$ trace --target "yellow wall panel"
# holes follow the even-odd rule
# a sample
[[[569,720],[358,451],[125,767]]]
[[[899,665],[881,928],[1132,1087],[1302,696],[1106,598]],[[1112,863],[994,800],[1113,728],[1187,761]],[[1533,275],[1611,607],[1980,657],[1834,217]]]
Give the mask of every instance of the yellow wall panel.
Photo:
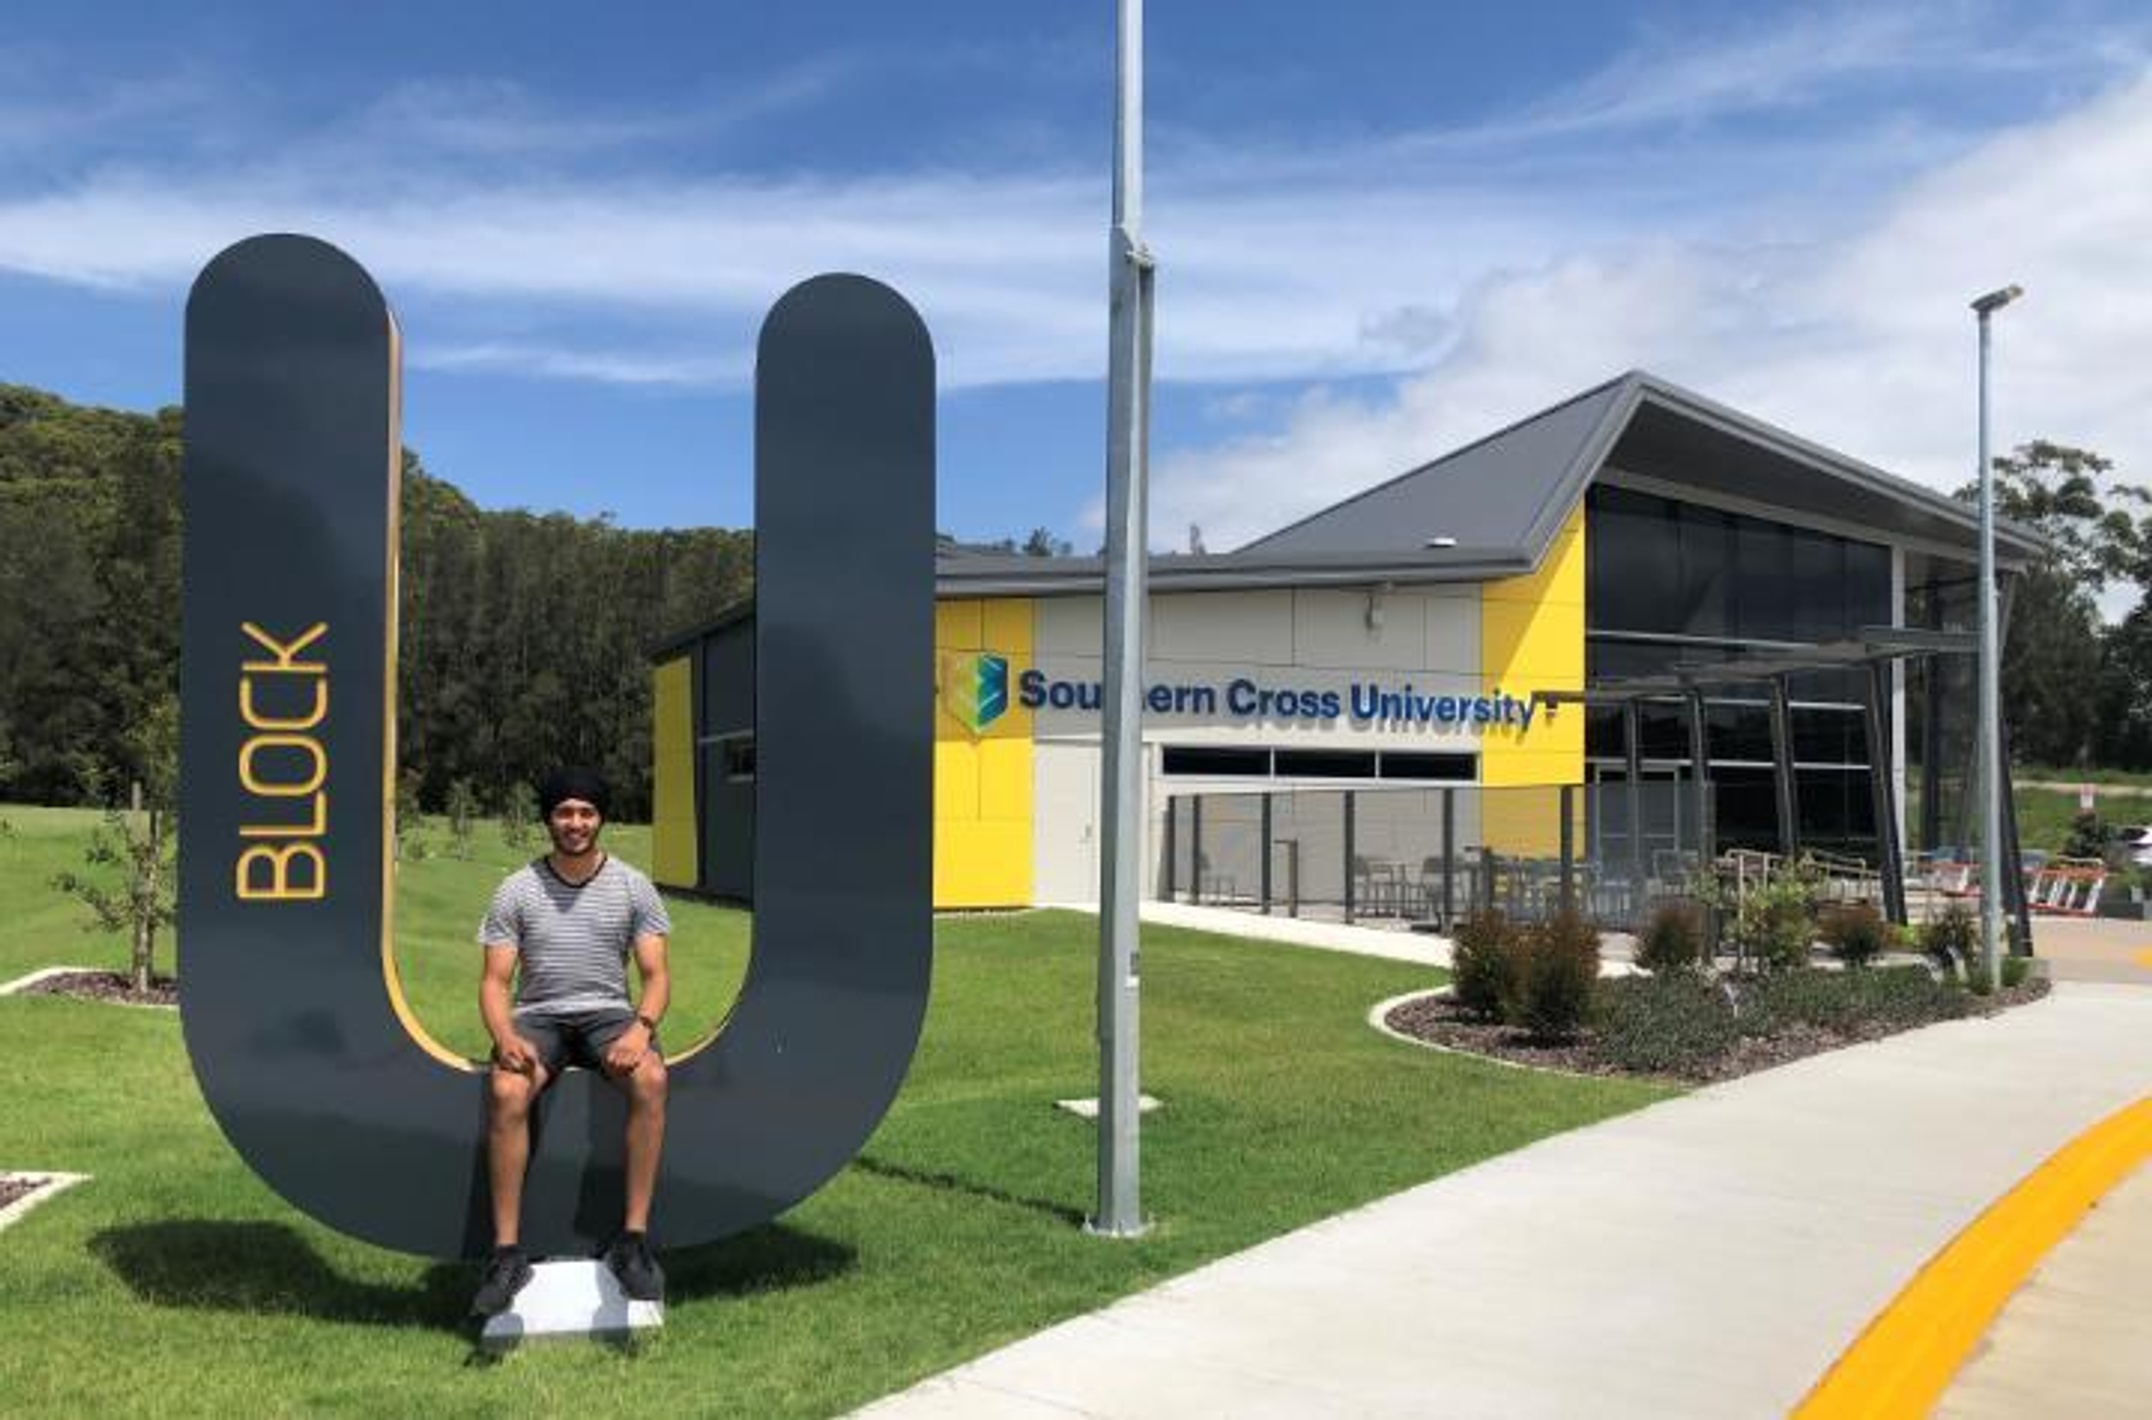
[[[936,628],[936,760],[934,901],[937,908],[1027,906],[1033,898],[1033,714],[1016,703],[1017,677],[1029,664],[1033,647],[1034,608],[1029,598],[937,602]],[[965,679],[975,673],[975,657],[987,651],[1008,661],[1008,706],[995,719],[975,730],[963,711]]]
[[[1527,699],[1538,690],[1582,690],[1585,672],[1585,544],[1581,503],[1558,533],[1539,569],[1529,576],[1491,581],[1481,588],[1482,689]],[[1560,834],[1559,798],[1554,788],[1526,789],[1505,786],[1552,786],[1582,782],[1585,716],[1581,705],[1537,708],[1530,730],[1490,726],[1481,741],[1482,835],[1488,846],[1498,852],[1549,856],[1558,851]]]
[[[984,739],[975,747],[978,765],[978,813],[981,818],[1031,822],[1033,815],[1034,785],[1034,758],[1032,741],[1026,739]]]
[[[978,818],[980,809],[979,764],[976,747],[956,741],[937,742],[935,757],[934,817],[936,821]]]
[[[935,639],[937,650],[978,649],[981,645],[981,603],[975,600],[962,601],[940,600],[936,604],[936,630]]]
[[[684,888],[697,888],[697,819],[695,799],[694,733],[691,662],[685,656],[659,664],[653,671],[653,879],[663,885]]]
[[[1014,659],[1028,661],[1033,649],[1034,607],[1030,599],[999,599],[979,603],[981,618],[980,647]]]
[[[942,909],[1029,905],[1032,898],[1031,821],[976,819],[937,821],[934,859],[935,907]],[[1012,845],[1021,843],[1022,852],[1012,852]]]

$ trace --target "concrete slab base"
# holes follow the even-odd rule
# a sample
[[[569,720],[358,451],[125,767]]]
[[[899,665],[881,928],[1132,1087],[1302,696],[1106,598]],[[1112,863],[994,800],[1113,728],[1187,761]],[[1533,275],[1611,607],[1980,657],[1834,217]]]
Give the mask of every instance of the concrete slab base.
[[[1054,1102],[1056,1108],[1085,1119],[1094,1121],[1099,1117],[1100,1105],[1098,1097],[1084,1097],[1082,1098],[1059,1099]],[[1138,1105],[1140,1115],[1147,1115],[1160,1107],[1161,1103],[1158,1099],[1147,1094],[1139,1094]]]
[[[479,1338],[481,1346],[490,1351],[505,1351],[527,1342],[569,1339],[624,1339],[639,1331],[663,1326],[663,1303],[629,1300],[610,1271],[596,1259],[537,1262],[532,1279],[518,1295],[512,1308],[487,1320]]]

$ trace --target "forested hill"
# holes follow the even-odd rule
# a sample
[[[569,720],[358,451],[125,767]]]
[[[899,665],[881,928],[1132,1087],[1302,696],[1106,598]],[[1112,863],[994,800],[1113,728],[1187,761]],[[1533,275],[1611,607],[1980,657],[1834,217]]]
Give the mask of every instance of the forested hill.
[[[455,781],[466,780],[483,804],[504,807],[511,786],[563,761],[597,763],[609,770],[625,817],[647,817],[651,754],[649,648],[750,591],[752,534],[718,529],[643,531],[557,514],[483,510],[404,451],[400,706],[400,764],[426,808],[442,807]],[[178,686],[180,409],[145,415],[83,407],[34,389],[0,383],[0,801],[94,803],[118,794],[140,770],[135,745]]]

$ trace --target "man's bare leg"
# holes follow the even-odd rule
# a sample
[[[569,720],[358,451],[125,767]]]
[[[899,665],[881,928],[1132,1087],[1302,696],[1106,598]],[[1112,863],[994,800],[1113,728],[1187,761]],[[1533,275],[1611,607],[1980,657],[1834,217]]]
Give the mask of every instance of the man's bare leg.
[[[519,1243],[520,1205],[530,1150],[530,1111],[547,1078],[543,1066],[534,1065],[528,1076],[496,1066],[490,1071],[488,1097],[488,1162],[495,1246],[512,1247]]]
[[[668,1083],[666,1066],[655,1051],[646,1054],[633,1072],[619,1082],[627,1094],[628,1115],[625,1136],[625,1231],[646,1233],[663,1141]]]

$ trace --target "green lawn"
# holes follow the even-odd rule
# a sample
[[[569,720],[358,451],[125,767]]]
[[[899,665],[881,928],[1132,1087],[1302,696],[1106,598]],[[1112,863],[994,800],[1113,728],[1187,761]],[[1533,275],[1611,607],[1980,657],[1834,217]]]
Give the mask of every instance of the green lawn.
[[[933,1003],[915,1069],[889,1117],[852,1168],[774,1225],[712,1247],[667,1255],[672,1297],[665,1332],[627,1352],[579,1344],[530,1350],[493,1365],[475,1358],[463,1316],[472,1274],[343,1240],[284,1206],[232,1155],[199,1105],[172,1014],[38,998],[0,1001],[0,1167],[69,1169],[96,1176],[0,1236],[0,1411],[29,1414],[618,1413],[830,1414],[1251,1243],[1547,1135],[1664,1098],[1664,1088],[1521,1072],[1422,1050],[1377,1036],[1363,1021],[1374,1000],[1431,982],[1421,968],[1170,930],[1145,930],[1144,1085],[1168,1106],[1144,1122],[1145,1204],[1158,1225],[1140,1242],[1099,1242],[1078,1229],[1093,1192],[1092,1127],[1051,1109],[1051,1098],[1094,1092],[1092,921],[1042,913],[945,919],[939,926]],[[475,1049],[470,932],[495,874],[515,856],[482,834],[483,861],[423,860],[402,870],[399,941],[411,992],[432,1030]],[[76,852],[89,815],[0,808],[16,831],[0,841],[0,890],[10,905],[0,955],[6,975],[54,960],[118,961],[118,945],[77,935],[74,907],[54,900],[44,881]],[[681,1018],[721,1016],[745,957],[741,915],[678,904]],[[611,840],[631,860],[647,850],[631,828]]]

